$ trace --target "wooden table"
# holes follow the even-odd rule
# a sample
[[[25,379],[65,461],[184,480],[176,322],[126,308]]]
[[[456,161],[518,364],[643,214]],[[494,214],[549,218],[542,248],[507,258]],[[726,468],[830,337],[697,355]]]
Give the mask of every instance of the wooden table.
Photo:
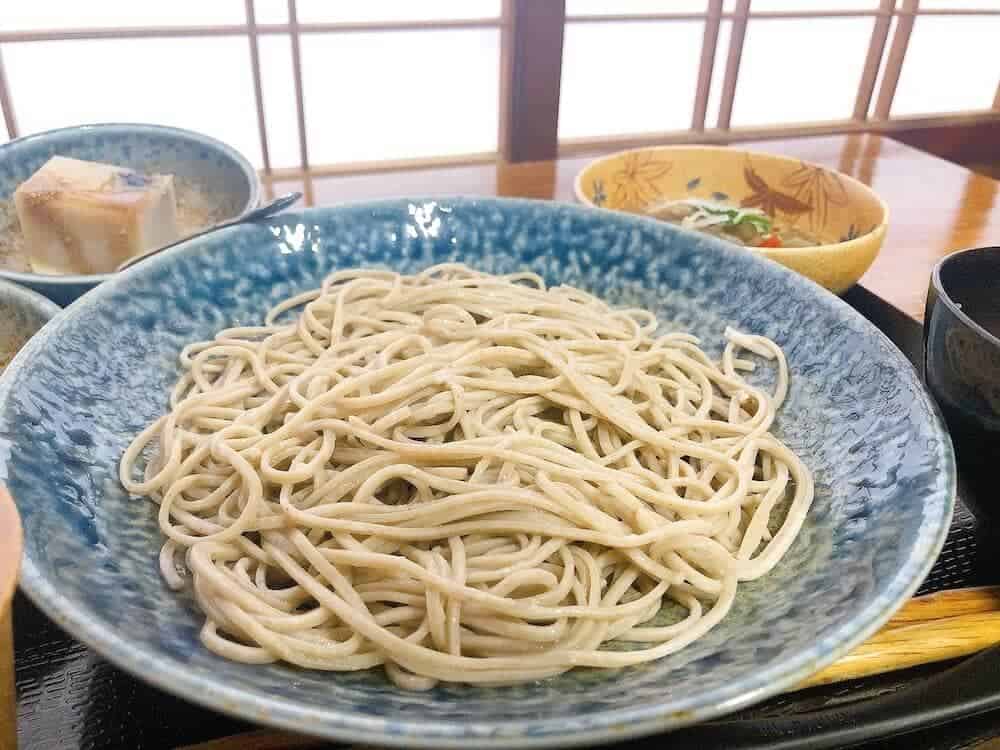
[[[839,170],[873,187],[890,207],[890,227],[884,248],[860,284],[917,320],[922,320],[925,294],[931,268],[940,257],[957,250],[1000,243],[1000,182],[885,137],[866,134],[749,142],[741,145],[753,149],[796,157]],[[511,164],[495,162],[471,165],[388,171],[361,175],[314,176],[305,179],[264,181],[269,195],[297,189],[305,193],[307,205],[327,205],[347,201],[399,196],[496,195],[573,201],[572,180],[593,155],[552,161]]]

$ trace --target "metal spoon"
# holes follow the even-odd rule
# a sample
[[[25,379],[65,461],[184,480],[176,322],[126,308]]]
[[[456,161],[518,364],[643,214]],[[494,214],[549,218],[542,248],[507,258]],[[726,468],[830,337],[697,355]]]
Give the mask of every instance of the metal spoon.
[[[116,272],[124,270],[139,262],[189,240],[196,237],[200,237],[228,227],[259,220],[267,218],[289,207],[299,200],[304,195],[300,192],[292,192],[281,196],[268,203],[250,211],[239,217],[219,223],[198,232],[166,245],[128,259],[117,267]]]

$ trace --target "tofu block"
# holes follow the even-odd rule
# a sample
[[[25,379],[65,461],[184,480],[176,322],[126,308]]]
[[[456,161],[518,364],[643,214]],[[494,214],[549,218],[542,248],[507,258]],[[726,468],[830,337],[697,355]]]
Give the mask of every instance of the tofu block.
[[[172,175],[144,175],[126,168],[58,156],[54,156],[16,189],[14,196],[16,208],[24,239],[25,250],[35,271],[41,273],[74,273],[89,274],[110,272],[128,258],[174,241],[178,238],[175,195]]]

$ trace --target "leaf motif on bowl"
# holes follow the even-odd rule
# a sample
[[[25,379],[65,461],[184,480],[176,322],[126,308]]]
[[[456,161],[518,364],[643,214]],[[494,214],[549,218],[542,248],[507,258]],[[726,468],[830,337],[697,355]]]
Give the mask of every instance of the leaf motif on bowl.
[[[614,185],[613,205],[617,208],[637,210],[643,208],[662,194],[656,183],[670,172],[673,166],[671,162],[656,160],[651,152],[628,153],[623,157],[622,168],[615,172],[612,178]]]
[[[598,178],[593,181],[592,192],[592,200],[595,206],[603,206],[607,200],[607,195],[605,191],[603,180]]]
[[[808,217],[810,228],[815,231],[822,228],[826,225],[829,214],[830,205],[845,206],[848,202],[847,192],[839,175],[822,167],[801,163],[800,167],[782,179],[782,184],[793,189],[793,196],[813,205],[813,210]]]
[[[744,169],[744,178],[752,193],[741,201],[741,207],[758,207],[771,217],[775,217],[779,211],[792,216],[796,216],[811,211],[812,205],[794,196],[779,191],[773,188],[756,172],[748,161]]]

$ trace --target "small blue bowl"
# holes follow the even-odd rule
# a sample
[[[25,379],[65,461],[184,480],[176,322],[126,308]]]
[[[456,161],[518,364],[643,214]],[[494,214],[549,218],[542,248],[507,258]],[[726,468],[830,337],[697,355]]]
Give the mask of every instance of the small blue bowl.
[[[54,155],[58,155],[128,167],[141,171],[173,174],[197,184],[209,199],[216,200],[219,214],[229,219],[240,216],[258,205],[260,193],[259,177],[251,164],[235,149],[211,137],[179,128],[146,124],[110,123],[67,127],[23,137],[0,146],[0,201],[12,200],[15,189]],[[108,278],[113,274],[75,275],[52,275],[20,272],[0,268],[0,277],[21,284],[42,294],[63,307]]]
[[[36,292],[6,281],[0,280],[0,373],[8,365],[18,350],[55,315],[60,312],[59,306]]]
[[[950,442],[914,370],[889,340],[845,303],[802,276],[740,248],[647,218],[547,202],[415,198],[292,212],[191,240],[118,274],[65,311],[34,338],[0,380],[0,482],[8,484],[23,519],[25,542],[22,588],[59,625],[118,665],[161,688],[220,711],[314,735],[378,746],[509,748],[614,742],[718,716],[789,688],[871,636],[915,590],[932,566],[948,531],[956,476]],[[153,503],[129,497],[118,482],[118,462],[128,443],[167,406],[181,348],[233,325],[254,325],[276,301],[315,287],[334,269],[378,266],[406,272],[451,260],[499,274],[530,268],[548,281],[584,287],[614,304],[642,305],[657,314],[665,329],[690,330],[717,358],[726,325],[770,337],[784,348],[792,378],[788,395],[775,423],[777,435],[802,457],[816,477],[816,497],[800,534],[778,566],[761,579],[741,584],[732,612],[713,630],[688,648],[658,661],[618,671],[575,670],[559,677],[506,688],[441,684],[427,692],[403,691],[378,670],[338,673],[228,662],[207,650],[198,639],[202,619],[188,593],[180,595],[165,586],[156,563],[162,540]]]

